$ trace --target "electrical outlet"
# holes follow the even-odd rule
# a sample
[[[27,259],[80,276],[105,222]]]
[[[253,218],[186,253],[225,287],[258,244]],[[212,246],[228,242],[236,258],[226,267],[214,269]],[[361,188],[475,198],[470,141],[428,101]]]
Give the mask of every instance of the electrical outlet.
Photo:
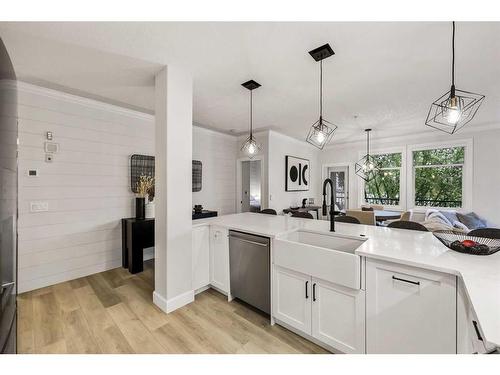
[[[49,210],[49,206],[48,202],[44,201],[33,201],[35,202],[30,202],[30,212],[45,212]]]

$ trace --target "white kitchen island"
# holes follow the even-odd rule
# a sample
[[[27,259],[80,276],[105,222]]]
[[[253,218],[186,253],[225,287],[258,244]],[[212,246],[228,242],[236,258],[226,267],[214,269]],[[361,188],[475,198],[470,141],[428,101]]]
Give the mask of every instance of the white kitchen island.
[[[500,252],[489,256],[477,256],[461,254],[447,249],[431,233],[343,223],[336,223],[336,231],[330,239],[335,243],[336,236],[360,240],[354,251],[334,251],[336,258],[328,258],[324,247],[307,245],[302,250],[290,234],[300,230],[312,238],[316,235],[328,240],[330,222],[251,213],[222,216],[193,222],[193,281],[193,289],[202,290],[210,286],[230,296],[229,273],[229,257],[227,239],[228,230],[235,230],[271,238],[271,281],[272,285],[271,306],[271,320],[335,352],[358,353],[421,353],[464,353],[483,352],[500,343]],[[357,265],[355,256],[359,257],[359,272],[355,272]],[[287,258],[287,243],[292,251]],[[272,252],[280,248],[278,257]]]

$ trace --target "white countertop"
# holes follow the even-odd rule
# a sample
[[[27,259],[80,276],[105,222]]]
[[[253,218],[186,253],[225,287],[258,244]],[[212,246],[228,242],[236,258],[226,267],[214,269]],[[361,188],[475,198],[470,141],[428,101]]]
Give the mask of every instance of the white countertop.
[[[487,256],[478,256],[462,254],[448,249],[430,233],[363,225],[336,223],[336,233],[355,236],[364,235],[369,239],[356,250],[356,254],[370,258],[375,258],[457,275],[462,278],[468,295],[487,341],[500,347],[500,252]],[[270,237],[276,237],[298,229],[304,229],[329,232],[330,222],[322,220],[312,220],[272,215],[248,213],[244,213],[197,220],[193,221],[193,227],[204,225],[217,225],[227,228]]]

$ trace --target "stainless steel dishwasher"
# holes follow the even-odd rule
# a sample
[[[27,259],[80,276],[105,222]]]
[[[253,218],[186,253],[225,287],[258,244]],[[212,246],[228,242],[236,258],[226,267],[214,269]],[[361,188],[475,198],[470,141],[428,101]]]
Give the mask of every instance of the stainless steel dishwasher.
[[[231,295],[269,314],[270,314],[270,238],[229,230],[230,279],[230,283]]]

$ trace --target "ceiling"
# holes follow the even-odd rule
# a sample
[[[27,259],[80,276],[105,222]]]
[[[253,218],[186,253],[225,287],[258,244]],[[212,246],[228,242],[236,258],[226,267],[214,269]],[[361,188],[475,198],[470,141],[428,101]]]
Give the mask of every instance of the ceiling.
[[[334,142],[346,142],[364,138],[363,128],[373,128],[373,138],[404,135],[432,131],[423,125],[430,103],[450,89],[451,23],[435,22],[411,22],[245,23],[108,22],[104,23],[0,23],[0,34],[10,53],[19,79],[25,81],[98,99],[152,113],[154,109],[154,76],[164,65],[173,64],[181,65],[192,74],[194,82],[194,122],[204,126],[238,134],[247,131],[249,120],[249,94],[240,84],[249,79],[254,79],[263,85],[254,94],[254,128],[259,129],[274,129],[299,139],[304,139],[311,124],[317,119],[319,66],[306,52],[328,42],[337,54],[324,61],[324,117],[339,126]],[[500,23],[468,22],[457,23],[456,44],[456,88],[487,95],[485,102],[469,127],[500,126]]]

